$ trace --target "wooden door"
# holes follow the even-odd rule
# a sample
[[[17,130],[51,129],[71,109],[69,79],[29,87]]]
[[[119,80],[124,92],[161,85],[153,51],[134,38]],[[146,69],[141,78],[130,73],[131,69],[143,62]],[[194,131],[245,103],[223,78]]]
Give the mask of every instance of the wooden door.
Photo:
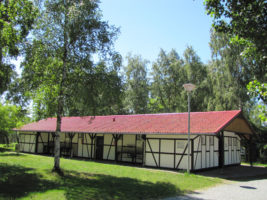
[[[102,160],[103,158],[103,151],[104,141],[104,137],[102,136],[97,136],[96,139],[96,159],[98,160]]]

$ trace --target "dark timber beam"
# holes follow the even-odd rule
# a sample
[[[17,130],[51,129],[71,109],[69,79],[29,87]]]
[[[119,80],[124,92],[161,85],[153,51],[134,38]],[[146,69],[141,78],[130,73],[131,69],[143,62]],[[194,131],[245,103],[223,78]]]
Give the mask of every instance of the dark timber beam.
[[[182,154],[176,167],[177,170],[183,158],[183,156],[184,156],[186,151],[188,147],[188,143],[187,143],[185,148]]]
[[[118,156],[117,145],[119,138],[120,140],[121,135],[115,134],[111,135],[113,136],[115,143],[115,160],[117,163],[118,160]]]
[[[38,141],[40,134],[40,132],[37,132],[35,143],[35,153],[38,153]]]
[[[219,137],[219,167],[222,168],[223,168],[224,164],[224,136],[223,132],[218,133],[220,134]]]
[[[158,165],[154,154],[152,150],[152,148],[150,144],[148,137],[146,140],[150,149],[150,151],[152,154],[152,156],[156,165],[156,167],[159,167],[159,165]]]
[[[191,171],[195,170],[194,169],[194,141],[195,140],[191,139]]]
[[[96,134],[89,134],[91,142],[91,159],[93,158],[93,154],[92,156],[93,150],[93,144],[95,137],[96,139]],[[95,158],[96,160],[96,156],[95,154]]]

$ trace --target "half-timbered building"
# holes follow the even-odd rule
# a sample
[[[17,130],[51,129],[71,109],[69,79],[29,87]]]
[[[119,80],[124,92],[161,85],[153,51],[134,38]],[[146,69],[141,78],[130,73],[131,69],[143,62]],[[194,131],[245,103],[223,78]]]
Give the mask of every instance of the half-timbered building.
[[[63,117],[62,121],[60,138],[61,142],[60,147],[60,151],[62,156],[86,158],[90,159],[132,163],[150,167],[177,169],[187,169],[187,153],[188,147],[190,152],[190,167],[191,171],[230,165],[236,165],[240,164],[240,143],[241,139],[249,139],[253,136],[253,131],[239,109],[232,111],[194,112],[190,113],[191,121],[190,141],[189,146],[187,141],[188,133],[187,125],[188,121],[188,113],[175,113],[130,115],[95,116],[77,117]],[[24,152],[53,155],[54,151],[54,143],[56,124],[56,118],[49,118],[25,125],[19,129],[15,130],[19,132],[20,151]]]

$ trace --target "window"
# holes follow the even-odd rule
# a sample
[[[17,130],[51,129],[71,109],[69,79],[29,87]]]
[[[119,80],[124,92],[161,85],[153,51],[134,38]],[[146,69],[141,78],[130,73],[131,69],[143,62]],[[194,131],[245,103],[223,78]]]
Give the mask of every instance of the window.
[[[214,144],[214,137],[212,136],[208,137],[210,138],[210,145],[213,146]]]
[[[202,145],[205,145],[206,143],[206,137],[205,136],[201,136],[201,141]]]

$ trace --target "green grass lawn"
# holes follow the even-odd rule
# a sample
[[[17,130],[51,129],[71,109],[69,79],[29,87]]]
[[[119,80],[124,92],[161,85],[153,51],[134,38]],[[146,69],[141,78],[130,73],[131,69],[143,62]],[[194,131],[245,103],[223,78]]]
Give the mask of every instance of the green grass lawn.
[[[146,168],[141,168],[88,161],[69,159],[61,159],[61,166],[64,172],[63,177],[51,172],[53,165],[53,158],[44,156],[25,154],[20,153],[19,155],[11,151],[2,151],[0,154],[0,199],[43,199],[47,200],[52,199],[96,199],[102,200],[127,199],[158,199],[171,196],[180,195],[200,188],[209,187],[222,182],[222,179],[205,177],[192,174],[186,174],[160,170],[154,170]]]
[[[253,162],[253,166],[255,166],[266,167],[267,169],[267,163]],[[243,162],[240,164],[245,165],[250,165],[250,163],[248,162]]]

